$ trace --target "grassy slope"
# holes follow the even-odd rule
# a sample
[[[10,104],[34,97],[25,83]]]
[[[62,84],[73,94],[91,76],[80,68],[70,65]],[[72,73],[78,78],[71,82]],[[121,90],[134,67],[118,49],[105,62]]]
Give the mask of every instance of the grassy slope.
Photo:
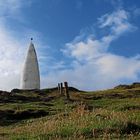
[[[70,93],[71,100],[69,101],[57,93],[57,89],[50,89],[44,90],[40,92],[32,92],[14,93],[9,96],[0,96],[0,139],[10,139],[14,140],[29,139],[37,139],[41,140],[54,139],[81,139],[81,140],[94,138],[99,139],[140,139],[140,87],[129,89],[114,89],[102,91],[90,92],[82,92],[75,90],[71,90]]]

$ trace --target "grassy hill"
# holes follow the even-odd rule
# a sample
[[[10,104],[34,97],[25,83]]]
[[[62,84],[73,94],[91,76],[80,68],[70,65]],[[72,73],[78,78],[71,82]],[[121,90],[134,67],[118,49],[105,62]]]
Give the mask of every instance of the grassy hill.
[[[74,88],[69,88],[70,100],[67,100],[66,97],[59,94],[56,88],[39,90],[29,91],[13,90],[12,92],[8,92],[0,91],[0,139],[5,140],[66,140],[81,140],[90,139],[88,140],[97,139],[120,139],[133,140],[140,139],[140,83],[135,83],[131,85],[122,85],[118,86],[113,89],[105,90],[104,91],[88,92],[80,91]]]

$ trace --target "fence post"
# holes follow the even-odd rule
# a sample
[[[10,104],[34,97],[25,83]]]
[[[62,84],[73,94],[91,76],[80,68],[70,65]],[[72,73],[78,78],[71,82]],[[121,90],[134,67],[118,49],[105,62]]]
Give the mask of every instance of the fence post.
[[[63,83],[60,83],[60,95],[63,95]]]
[[[58,93],[60,93],[60,83],[58,83]]]
[[[70,99],[68,87],[68,82],[64,82],[65,91],[65,95],[67,99]]]

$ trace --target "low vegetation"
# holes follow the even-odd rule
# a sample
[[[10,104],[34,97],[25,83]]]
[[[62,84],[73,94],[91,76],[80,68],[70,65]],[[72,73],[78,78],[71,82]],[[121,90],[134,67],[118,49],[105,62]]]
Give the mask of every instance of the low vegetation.
[[[80,91],[74,88],[69,88],[70,100],[67,100],[65,96],[59,95],[57,88],[40,90],[28,91],[21,91],[16,89],[9,93],[1,91],[0,94],[0,139],[9,140],[66,140],[78,140],[86,140],[99,139],[107,140],[111,139],[134,140],[140,139],[140,84],[136,83],[128,86],[121,85],[112,89],[102,91],[88,92]]]

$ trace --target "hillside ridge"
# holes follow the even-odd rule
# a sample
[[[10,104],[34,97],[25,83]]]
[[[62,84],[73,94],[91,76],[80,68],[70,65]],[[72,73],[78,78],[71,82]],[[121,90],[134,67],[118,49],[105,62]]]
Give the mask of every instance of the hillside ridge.
[[[0,91],[0,139],[7,139],[11,140],[24,139],[61,139],[80,139],[90,139],[97,138],[101,139],[105,137],[112,139],[118,138],[121,139],[139,139],[140,135],[140,83],[134,83],[130,85],[120,85],[112,89],[97,91],[88,92],[86,91],[81,91],[73,87],[69,87],[70,100],[64,94],[62,95],[59,94],[57,87],[53,88],[38,90],[26,90],[14,89],[10,92]]]

